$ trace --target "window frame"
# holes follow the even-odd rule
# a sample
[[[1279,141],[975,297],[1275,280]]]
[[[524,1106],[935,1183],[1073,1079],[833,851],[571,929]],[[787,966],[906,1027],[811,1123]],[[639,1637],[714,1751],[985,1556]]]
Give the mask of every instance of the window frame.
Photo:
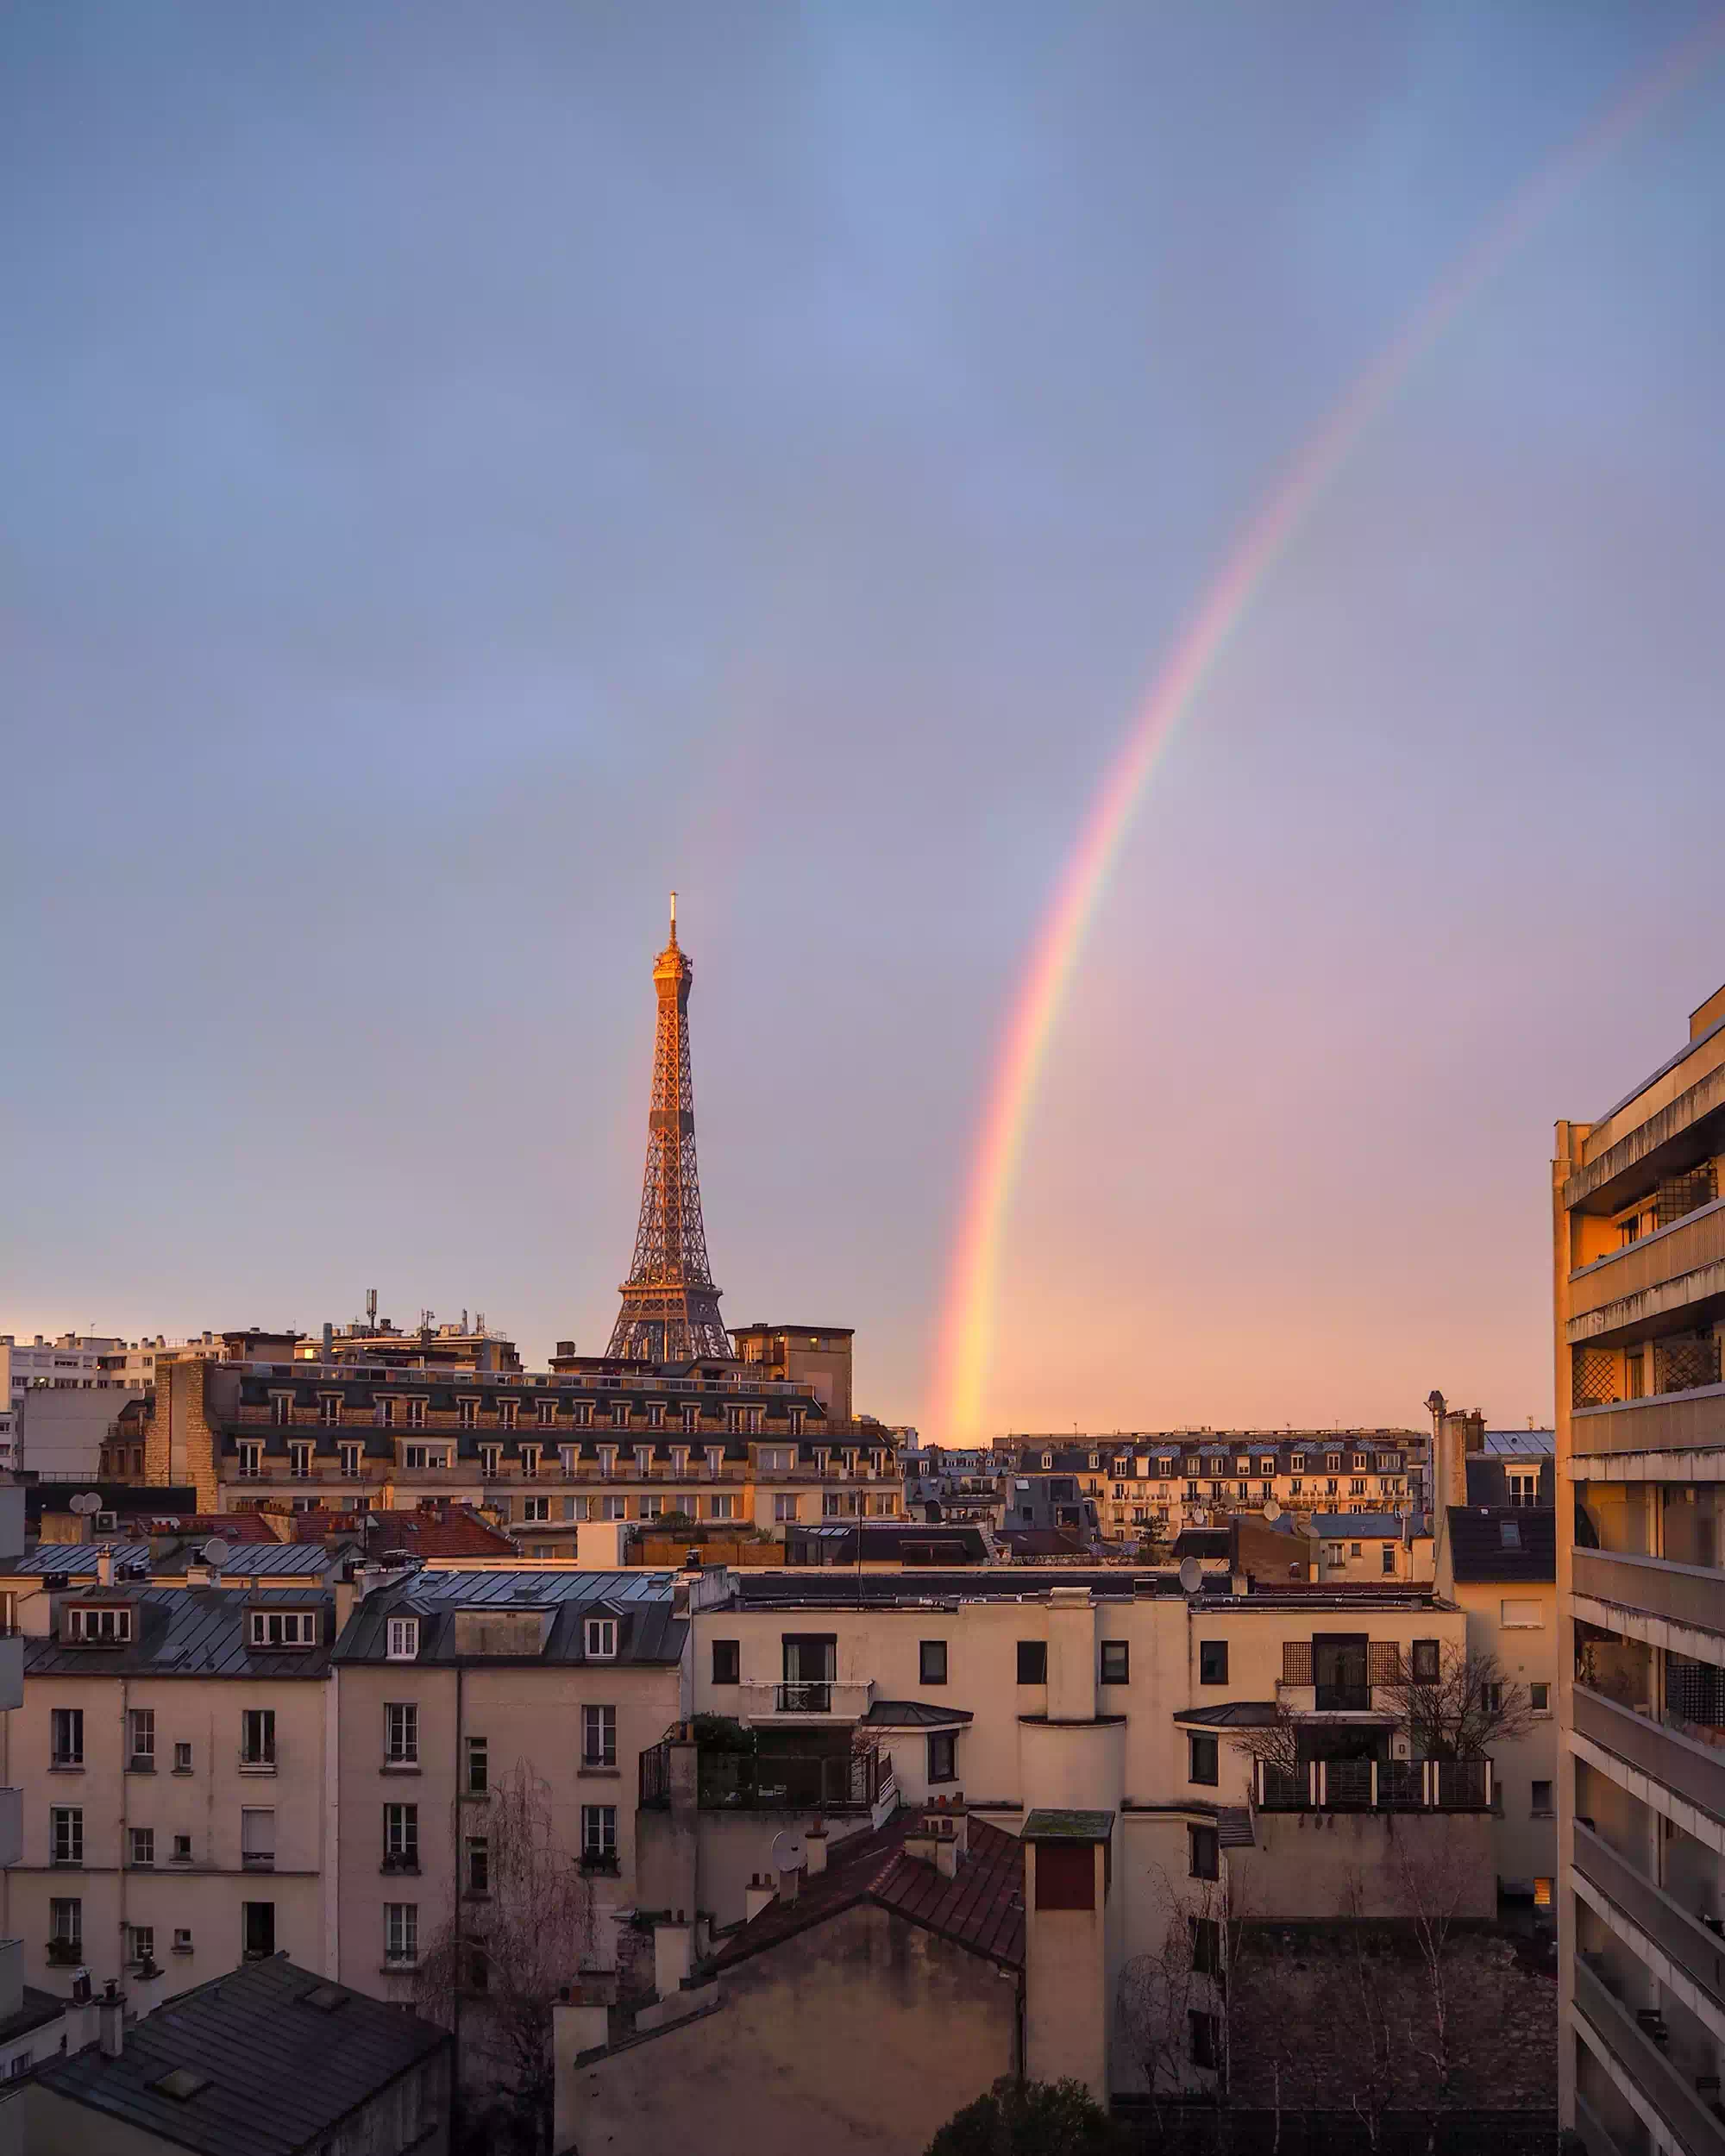
[[[957,1732],[949,1730],[927,1732],[925,1767],[928,1783],[932,1787],[951,1783],[957,1780]]]
[[[580,1759],[583,1771],[615,1768],[618,1764],[617,1732],[618,1708],[614,1704],[582,1702],[580,1713],[581,1739]]]
[[[1131,1682],[1130,1662],[1130,1641],[1123,1639],[1104,1639],[1099,1642],[1098,1680],[1101,1684],[1110,1686],[1127,1686]]]
[[[716,1687],[728,1687],[740,1684],[740,1639],[715,1638],[712,1641],[711,1683]]]
[[[1220,1839],[1218,1827],[1189,1822],[1189,1877],[1214,1883],[1220,1880]]]
[[[1047,1680],[1048,1644],[1045,1639],[1019,1639],[1016,1643],[1016,1683],[1019,1686],[1045,1686]]]
[[[1188,1782],[1193,1785],[1216,1788],[1220,1787],[1220,1743],[1216,1735],[1211,1732],[1188,1731],[1189,1762]]]
[[[1199,1640],[1199,1683],[1205,1686],[1226,1685],[1229,1682],[1229,1642],[1226,1639]]]
[[[948,1639],[942,1638],[919,1639],[919,1685],[928,1688],[944,1687],[947,1684],[950,1658]]]

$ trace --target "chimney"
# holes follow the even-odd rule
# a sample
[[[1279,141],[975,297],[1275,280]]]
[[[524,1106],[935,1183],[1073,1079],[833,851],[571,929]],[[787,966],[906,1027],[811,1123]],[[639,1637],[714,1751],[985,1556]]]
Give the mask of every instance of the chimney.
[[[750,1923],[772,1904],[776,1896],[772,1882],[757,1874],[752,1876],[745,1890],[744,1899],[745,1924]]]
[[[826,1869],[828,1855],[828,1833],[823,1825],[818,1823],[809,1828],[805,1837],[806,1873],[811,1878],[819,1876]]]
[[[151,1959],[140,1964],[133,1977],[129,1995],[135,2012],[135,2019],[141,2019],[154,2010],[160,2002],[165,1991],[166,1971]]]
[[[799,1897],[802,1876],[801,1865],[794,1865],[778,1871],[777,1897],[787,1904],[794,1904]]]
[[[104,2057],[116,2059],[122,2055],[125,2000],[115,1980],[109,1979],[98,2003],[98,2044]]]
[[[114,1556],[111,1549],[105,1547],[98,1551],[96,1562],[96,1577],[97,1585],[104,1588],[112,1586],[114,1580]]]
[[[930,1801],[904,1841],[905,1854],[934,1865],[948,1879],[956,1877],[961,1858],[968,1849],[968,1815],[961,1792],[950,1800],[944,1796]]]
[[[656,1994],[661,2000],[677,1997],[684,1981],[692,1973],[693,1935],[682,1910],[678,1910],[673,1921],[656,1923],[653,1932]]]

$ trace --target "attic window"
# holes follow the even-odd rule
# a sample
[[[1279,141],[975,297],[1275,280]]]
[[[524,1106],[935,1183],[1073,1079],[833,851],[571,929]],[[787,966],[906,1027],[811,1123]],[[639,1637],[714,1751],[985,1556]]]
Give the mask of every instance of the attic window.
[[[386,1658],[392,1660],[411,1660],[417,1658],[419,1650],[419,1622],[417,1617],[392,1617],[388,1621],[386,1644]]]
[[[129,1643],[133,1638],[132,1610],[129,1605],[114,1607],[75,1607],[69,1611],[71,1639],[89,1644],[113,1645]]]
[[[1500,1522],[1500,1532],[1502,1547],[1506,1550],[1518,1551],[1522,1547],[1519,1522],[1506,1520]]]
[[[614,1618],[586,1619],[584,1631],[585,1653],[589,1659],[605,1659],[615,1658],[617,1649],[617,1625]]]
[[[333,2013],[347,2003],[348,1994],[339,1985],[330,1983],[322,1983],[302,1995],[299,2002],[323,2014]]]
[[[254,1610],[250,1613],[250,1644],[254,1647],[276,1648],[314,1646],[317,1640],[317,1619],[314,1611],[280,1610]]]
[[[146,2085],[152,2090],[181,2102],[190,2100],[212,2085],[211,2077],[188,2067],[175,2067]]]

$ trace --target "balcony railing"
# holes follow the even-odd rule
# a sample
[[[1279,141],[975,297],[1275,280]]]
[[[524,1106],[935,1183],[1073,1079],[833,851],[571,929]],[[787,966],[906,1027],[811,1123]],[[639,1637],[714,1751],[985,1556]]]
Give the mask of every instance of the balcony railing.
[[[1672,1562],[1664,1558],[1580,1548],[1572,1552],[1573,1593],[1716,1635],[1725,1633],[1725,1570]]]
[[[1725,1206],[1704,1206],[1654,1237],[1643,1238],[1571,1275],[1571,1340],[1592,1336],[1592,1330],[1574,1321],[1613,1303],[1653,1291],[1660,1296],[1662,1307],[1679,1308],[1709,1290],[1704,1275],[1725,1256]]]
[[[782,1719],[825,1719],[855,1721],[866,1713],[873,1699],[873,1681],[805,1680],[775,1683],[751,1680],[741,1684],[740,1713],[744,1722]]]
[[[1578,1682],[1572,1687],[1572,1727],[1575,1732],[1721,1821],[1725,1821],[1725,1753],[1689,1738]]]
[[[1606,1900],[1721,2009],[1725,2010],[1725,1940],[1652,1880],[1636,1870],[1597,1834],[1578,1822],[1574,1831],[1574,1867],[1578,1876]]]
[[[1572,1449],[1576,1458],[1621,1453],[1678,1451],[1718,1444],[1725,1429],[1725,1385],[1709,1385],[1685,1392],[1647,1395],[1641,1400],[1574,1410],[1572,1420]]]
[[[697,1802],[702,1810],[793,1810],[831,1813],[869,1812],[894,1796],[895,1785],[891,1758],[872,1745],[860,1745],[846,1753],[814,1755],[703,1751],[697,1762]],[[640,1753],[640,1801],[644,1807],[666,1809],[670,1803],[668,1742]]]
[[[1493,1802],[1493,1764],[1488,1757],[1456,1760],[1387,1761],[1366,1760],[1313,1761],[1292,1773],[1261,1760],[1255,1763],[1253,1797],[1258,1808],[1264,1811],[1490,1811]]]
[[[1690,2156],[1725,2156],[1725,2123],[1690,2086],[1690,2082],[1644,2031],[1633,2014],[1609,1990],[1594,1969],[1578,1956],[1573,1965],[1575,2008],[1627,2078],[1643,2094],[1667,2122],[1670,2140]]]
[[[1372,1707],[1371,1689],[1369,1683],[1320,1683],[1314,1685],[1315,1710],[1319,1712],[1370,1712]]]

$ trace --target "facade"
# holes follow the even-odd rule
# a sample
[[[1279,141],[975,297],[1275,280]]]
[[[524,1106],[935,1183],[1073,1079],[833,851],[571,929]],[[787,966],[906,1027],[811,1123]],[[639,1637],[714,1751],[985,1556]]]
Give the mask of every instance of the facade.
[[[1326,1583],[1427,1580],[1433,1578],[1433,1539],[1414,1515],[1377,1512],[1349,1513],[1324,1512],[1311,1515],[1310,1532],[1318,1549],[1318,1579]]]
[[[899,1514],[901,1485],[893,1432],[872,1420],[834,1422],[812,1390],[784,1382],[754,1378],[736,1362],[654,1367],[606,1358],[575,1358],[549,1376],[285,1362],[167,1363],[160,1370],[146,1445],[147,1480],[191,1483],[202,1509],[229,1511],[266,1501],[341,1513],[413,1507],[432,1500],[480,1508],[531,1554],[572,1557],[580,1522],[688,1520],[747,1527],[781,1539],[791,1524]]]
[[[853,1412],[852,1382],[853,1328],[822,1325],[773,1325],[757,1323],[732,1330],[737,1355],[745,1366],[768,1378],[812,1389],[829,1417],[841,1422],[850,1420]]]
[[[1185,1527],[1223,1523],[1234,1511],[1258,1511],[1272,1501],[1284,1513],[1412,1513],[1418,1507],[1414,1447],[1424,1441],[1412,1431],[1276,1432],[1134,1433],[1108,1438],[1013,1437],[1003,1526],[1087,1527],[1091,1512],[1102,1540],[1123,1544],[1170,1539]],[[1049,1493],[1057,1517],[1043,1518],[1040,1478],[1054,1476],[1059,1494]]]
[[[1660,1068],[1594,1123],[1559,1122],[1552,1174],[1557,1413],[1557,1589],[1560,1628],[1559,1823],[1561,2115],[1595,2147],[1725,2150],[1718,2096],[1725,2061],[1725,1983],[1718,1944],[1725,1903],[1725,1581],[1719,1524],[1725,1468],[1725,1387],[1721,1384],[1721,1329],[1725,1321],[1725,1213],[1719,1174],[1725,1150],[1725,988],[1691,1014],[1687,1041]]]

